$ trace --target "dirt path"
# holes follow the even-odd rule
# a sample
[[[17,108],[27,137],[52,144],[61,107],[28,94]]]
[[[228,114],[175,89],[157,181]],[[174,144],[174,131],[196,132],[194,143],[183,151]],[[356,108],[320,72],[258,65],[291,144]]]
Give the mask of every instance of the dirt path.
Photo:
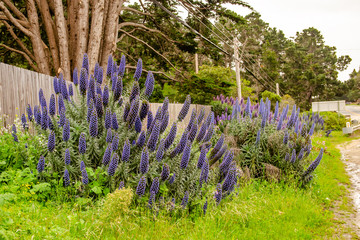
[[[350,176],[351,186],[348,190],[349,190],[350,197],[352,201],[353,209],[354,207],[355,212],[349,216],[347,216],[345,220],[350,225],[354,225],[352,227],[358,236],[360,237],[360,139],[357,139],[345,144],[338,146],[340,150],[342,155],[342,159],[346,166],[346,170],[349,176]]]

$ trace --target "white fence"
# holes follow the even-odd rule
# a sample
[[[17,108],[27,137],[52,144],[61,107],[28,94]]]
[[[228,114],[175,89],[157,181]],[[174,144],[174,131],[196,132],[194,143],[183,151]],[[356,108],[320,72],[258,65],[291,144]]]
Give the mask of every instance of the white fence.
[[[345,100],[341,100],[339,101],[330,101],[316,102],[312,102],[312,111],[315,112],[333,111],[345,111]]]

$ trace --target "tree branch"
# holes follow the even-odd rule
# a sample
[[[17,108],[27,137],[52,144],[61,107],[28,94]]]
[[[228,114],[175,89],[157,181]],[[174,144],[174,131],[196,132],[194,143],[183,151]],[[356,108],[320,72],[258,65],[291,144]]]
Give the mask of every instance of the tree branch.
[[[5,48],[9,50],[10,51],[15,52],[19,54],[22,54],[26,59],[29,63],[32,68],[36,71],[39,72],[39,71],[38,67],[34,64],[30,57],[24,52],[10,47],[4,44],[0,43],[0,46]]]
[[[5,15],[9,21],[10,21],[25,34],[29,36],[33,36],[33,33],[27,29],[20,23],[18,19],[14,18],[7,8],[5,6],[3,2],[0,2],[0,10],[2,10]],[[29,25],[30,27],[30,24]]]
[[[25,22],[28,22],[27,18],[18,10],[18,8],[13,5],[13,3],[8,0],[2,0],[2,2],[4,2],[12,12],[14,12],[15,15],[21,20]]]
[[[152,14],[143,12],[135,9],[134,8],[126,7],[122,7],[122,10],[129,11],[133,12],[140,15],[150,16],[154,16]]]

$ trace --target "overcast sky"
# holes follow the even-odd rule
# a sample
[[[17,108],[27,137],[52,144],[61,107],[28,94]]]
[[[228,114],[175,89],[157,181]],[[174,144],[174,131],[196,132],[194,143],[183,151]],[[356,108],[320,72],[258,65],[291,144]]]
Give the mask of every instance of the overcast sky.
[[[339,73],[339,80],[347,80],[353,69],[359,70],[360,62],[360,0],[247,0],[248,3],[258,12],[262,15],[262,19],[270,24],[270,27],[275,27],[284,31],[287,37],[295,36],[296,32],[301,31],[309,27],[314,27],[321,31],[326,45],[337,47],[338,56],[343,55],[348,55],[353,59],[347,70]],[[243,16],[251,12],[246,9],[238,6],[230,8]]]

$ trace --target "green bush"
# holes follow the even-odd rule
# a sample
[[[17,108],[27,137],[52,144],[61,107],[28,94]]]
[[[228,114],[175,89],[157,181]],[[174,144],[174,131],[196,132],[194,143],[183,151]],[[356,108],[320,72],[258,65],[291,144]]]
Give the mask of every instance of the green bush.
[[[335,112],[321,112],[320,115],[324,120],[324,130],[342,130],[346,125],[346,121],[345,116],[339,113]]]
[[[272,109],[273,111],[275,107],[275,103],[278,102],[280,103],[281,101],[281,97],[278,95],[272,92],[265,90],[265,91],[261,93],[261,96],[264,101],[267,97],[271,102],[272,104]]]

